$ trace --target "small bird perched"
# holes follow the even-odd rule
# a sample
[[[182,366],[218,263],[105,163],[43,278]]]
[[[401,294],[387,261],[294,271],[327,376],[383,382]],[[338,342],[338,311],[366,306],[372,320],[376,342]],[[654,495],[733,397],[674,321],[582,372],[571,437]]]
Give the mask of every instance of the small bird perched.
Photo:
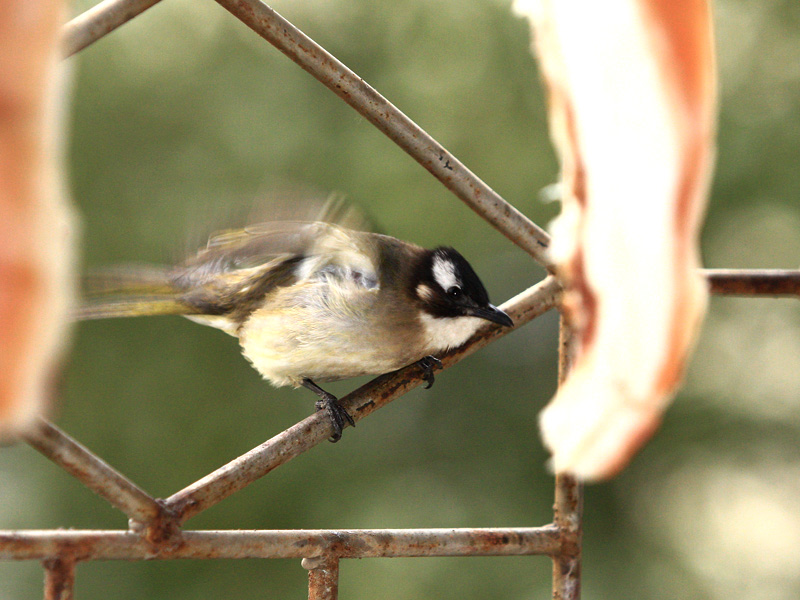
[[[326,410],[334,430],[331,441],[339,441],[345,424],[355,422],[334,396],[315,383],[366,375],[379,375],[419,362],[430,388],[437,359],[433,355],[464,344],[486,320],[505,326],[514,325],[508,315],[490,303],[486,290],[468,262],[452,247],[440,247],[430,250],[385,235],[354,230],[332,222],[275,221],[217,234],[193,257],[174,267],[126,267],[99,272],[87,279],[87,301],[76,314],[79,320],[143,315],[176,314],[218,328],[238,338],[245,357],[263,377],[276,386],[304,386],[318,395],[317,410]]]

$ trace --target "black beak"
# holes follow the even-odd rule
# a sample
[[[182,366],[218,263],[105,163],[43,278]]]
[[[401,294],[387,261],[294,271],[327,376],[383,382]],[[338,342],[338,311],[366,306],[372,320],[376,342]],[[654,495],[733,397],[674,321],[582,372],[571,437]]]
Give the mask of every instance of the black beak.
[[[506,313],[493,305],[489,304],[488,306],[484,307],[470,308],[468,314],[471,316],[478,317],[505,326],[509,327],[513,326],[513,321]]]

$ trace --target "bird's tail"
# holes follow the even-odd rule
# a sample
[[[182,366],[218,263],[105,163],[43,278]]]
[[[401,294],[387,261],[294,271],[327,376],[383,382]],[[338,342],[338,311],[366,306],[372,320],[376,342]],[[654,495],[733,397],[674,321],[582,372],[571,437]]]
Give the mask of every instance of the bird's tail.
[[[170,268],[149,266],[143,267],[120,267],[95,271],[83,278],[83,302],[73,313],[73,320],[89,320],[119,317],[162,315],[184,315],[199,314],[199,310],[181,299],[185,292],[174,285]]]

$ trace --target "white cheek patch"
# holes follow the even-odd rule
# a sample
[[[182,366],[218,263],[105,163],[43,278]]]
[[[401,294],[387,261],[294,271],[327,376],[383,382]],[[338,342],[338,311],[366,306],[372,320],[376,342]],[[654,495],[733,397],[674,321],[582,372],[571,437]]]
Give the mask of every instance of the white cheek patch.
[[[460,283],[455,274],[455,265],[449,260],[439,256],[435,256],[433,260],[432,273],[435,281],[440,285],[443,290],[447,290],[452,287],[456,286],[460,287]]]

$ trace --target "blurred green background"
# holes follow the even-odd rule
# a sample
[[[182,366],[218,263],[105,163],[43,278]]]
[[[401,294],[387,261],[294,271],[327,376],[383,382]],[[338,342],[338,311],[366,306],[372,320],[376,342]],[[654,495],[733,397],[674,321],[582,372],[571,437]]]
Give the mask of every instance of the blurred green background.
[[[211,1],[166,0],[70,61],[75,73],[68,155],[73,198],[83,218],[83,268],[122,262],[169,262],[191,248],[218,220],[265,205],[283,190],[343,194],[363,208],[382,231],[424,245],[453,244],[469,258],[498,304],[541,278],[543,271],[453,197],[410,158],[331,93]],[[714,299],[687,382],[655,438],[618,479],[586,490],[584,598],[788,599],[800,596],[800,307],[795,300]],[[411,393],[347,432],[340,444],[323,444],[186,524],[197,529],[452,527],[539,525],[550,521],[553,486],[537,431],[537,414],[555,390],[557,321],[550,313],[437,377],[436,387]],[[508,0],[367,2],[362,0],[279,0],[272,5],[363,77],[538,224],[547,224],[559,208],[539,201],[539,190],[557,178],[536,66],[528,50],[528,25],[511,14]],[[75,330],[56,423],[154,495],[167,496],[310,414],[314,399],[305,390],[274,390],[240,357],[235,339],[177,317],[81,323]],[[796,268],[800,262],[800,5],[795,1],[722,0],[715,3],[722,88],[718,165],[702,246],[707,266]],[[518,558],[374,559],[343,562],[339,595],[347,600],[444,598],[512,600],[550,597],[550,561],[544,557]],[[297,561],[177,561],[173,562],[80,564],[75,595],[77,599],[305,598],[306,574]],[[24,444],[0,450],[0,528],[125,528],[125,518]],[[36,563],[0,563],[0,599],[41,598],[42,569]],[[346,393],[361,381],[332,384],[333,393]],[[81,0],[74,13],[92,5]]]

